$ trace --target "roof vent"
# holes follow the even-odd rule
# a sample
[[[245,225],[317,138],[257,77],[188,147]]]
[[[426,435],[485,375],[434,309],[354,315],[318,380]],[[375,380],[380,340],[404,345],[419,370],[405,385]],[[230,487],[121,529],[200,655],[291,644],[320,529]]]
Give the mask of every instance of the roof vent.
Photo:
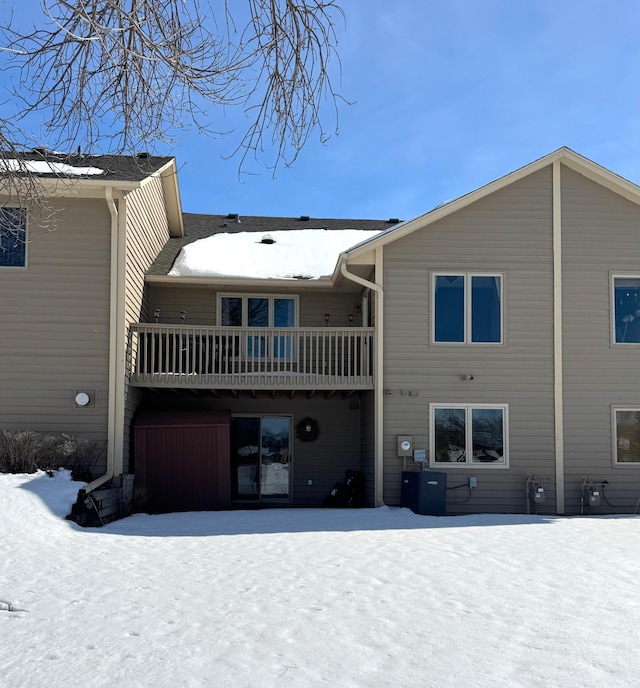
[[[140,159],[146,159],[150,158],[150,153],[146,151],[142,151],[137,154],[137,157]]]
[[[299,221],[308,221],[310,220],[310,216],[305,215],[301,215],[299,218]]]
[[[390,224],[397,224],[401,222],[402,221],[398,218],[390,218],[387,222]]]
[[[270,245],[276,243],[274,238],[269,234],[265,234],[262,238],[260,243]]]
[[[227,219],[236,220],[238,219],[238,213],[228,213],[227,218]]]
[[[37,154],[45,157],[49,154],[50,150],[45,147],[36,147],[32,149],[32,153]]]

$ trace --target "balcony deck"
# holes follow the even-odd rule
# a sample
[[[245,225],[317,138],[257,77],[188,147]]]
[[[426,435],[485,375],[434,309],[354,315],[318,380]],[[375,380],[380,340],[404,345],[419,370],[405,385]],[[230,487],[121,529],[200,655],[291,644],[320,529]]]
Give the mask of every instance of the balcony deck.
[[[301,391],[329,390],[350,392],[374,388],[373,328],[253,328],[201,327],[137,323],[130,327],[127,362],[130,384],[137,387],[183,389]]]

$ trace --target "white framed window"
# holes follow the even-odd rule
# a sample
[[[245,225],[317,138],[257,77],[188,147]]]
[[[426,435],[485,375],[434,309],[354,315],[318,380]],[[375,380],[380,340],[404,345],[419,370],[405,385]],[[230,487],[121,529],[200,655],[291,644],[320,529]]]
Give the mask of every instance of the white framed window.
[[[218,325],[226,327],[241,327],[253,330],[264,328],[289,328],[296,327],[298,322],[298,297],[285,295],[245,294],[218,294]],[[296,342],[295,335],[278,334],[270,337],[252,331],[243,337],[234,336],[233,350],[239,352],[241,342],[247,357],[253,359],[262,359],[271,357],[281,359],[294,359],[296,354]]]
[[[508,406],[504,404],[435,404],[430,404],[430,467],[442,466],[461,467],[467,466],[501,468],[508,467]]]
[[[298,297],[286,295],[242,294],[218,294],[217,320],[219,325],[229,327],[265,327],[269,328],[280,327],[296,327],[298,322]]]
[[[613,445],[613,465],[635,465],[640,466],[640,407],[612,407]]]
[[[504,275],[496,273],[464,272],[449,271],[432,273],[432,342],[437,343],[472,344],[502,344],[504,340],[503,311],[503,291]]]
[[[27,223],[27,213],[25,208],[5,206],[0,209],[0,267],[26,267]]]
[[[612,301],[611,309],[612,317],[612,340],[614,344],[640,344],[640,275],[612,275],[611,291]]]

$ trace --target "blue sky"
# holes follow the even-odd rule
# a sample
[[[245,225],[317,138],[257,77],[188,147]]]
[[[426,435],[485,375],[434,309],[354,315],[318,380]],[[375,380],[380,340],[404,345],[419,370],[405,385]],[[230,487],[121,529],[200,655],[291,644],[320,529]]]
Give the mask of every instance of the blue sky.
[[[347,25],[338,27],[342,77],[337,89],[351,104],[340,108],[339,133],[323,145],[314,136],[291,168],[280,167],[275,176],[263,163],[251,164],[251,174],[238,175],[238,159],[223,159],[233,151],[237,138],[210,139],[192,132],[181,132],[174,148],[159,148],[159,152],[176,155],[180,168],[179,178],[184,211],[254,215],[408,219],[482,185],[565,145],[636,183],[640,183],[640,4],[635,0],[434,0],[422,3],[415,0],[342,0]],[[218,130],[242,130],[242,113],[231,110],[211,116]],[[332,111],[326,108],[326,125],[331,125]]]
[[[181,166],[180,183],[185,211],[294,216],[380,218],[416,216],[442,202],[466,193],[562,146],[569,147],[639,184],[640,180],[640,4],[635,0],[432,0],[423,3],[415,0],[345,0],[346,28],[339,33],[343,76],[339,91],[354,104],[340,108],[339,134],[323,145],[311,140],[292,169],[279,169],[274,180],[266,168],[259,176],[243,175],[239,181],[235,161],[220,161],[220,155],[231,150],[231,140],[218,142],[185,137],[175,151]]]

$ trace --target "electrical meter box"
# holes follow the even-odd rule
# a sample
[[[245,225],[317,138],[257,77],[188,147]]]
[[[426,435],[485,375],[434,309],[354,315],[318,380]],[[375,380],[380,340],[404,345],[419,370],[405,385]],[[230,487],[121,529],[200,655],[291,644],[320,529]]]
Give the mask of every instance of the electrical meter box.
[[[535,504],[544,504],[546,500],[545,497],[545,492],[543,487],[536,487],[533,493],[533,500]]]
[[[422,515],[446,515],[446,473],[430,471],[403,471],[402,475],[401,496],[401,506],[410,508],[414,513]]]
[[[600,491],[597,489],[591,489],[589,492],[589,506],[600,506],[601,502],[600,495]]]

